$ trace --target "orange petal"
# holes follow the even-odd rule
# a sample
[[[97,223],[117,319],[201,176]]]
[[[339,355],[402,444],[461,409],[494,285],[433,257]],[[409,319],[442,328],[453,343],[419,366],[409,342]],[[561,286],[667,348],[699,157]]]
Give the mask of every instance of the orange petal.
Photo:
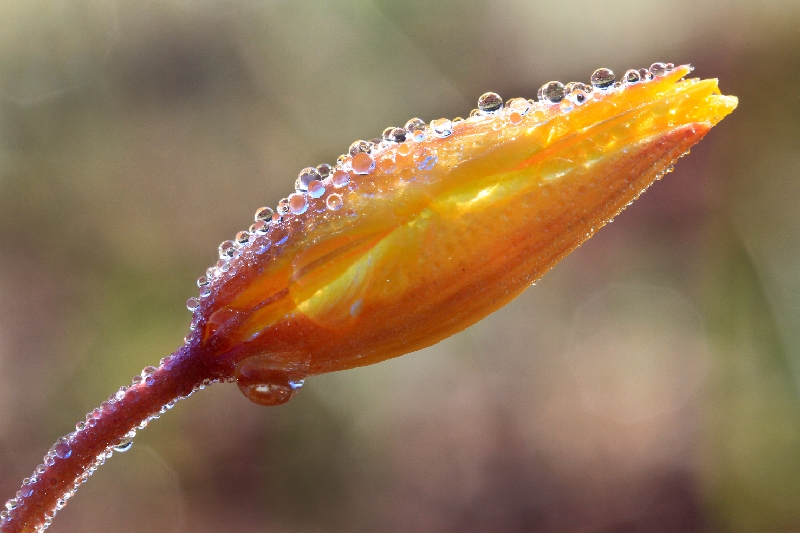
[[[285,216],[264,235],[254,237],[215,279],[212,295],[199,310],[204,342],[220,357],[243,357],[255,354],[305,354],[311,374],[369,364],[423,348],[467,327],[507,303],[621,211],[737,105],[736,98],[719,94],[716,80],[682,80],[691,68],[683,65],[655,79],[606,91],[595,90],[583,104],[525,104],[524,100],[494,113],[484,113],[453,125],[439,120],[420,142],[386,143],[371,153],[344,159],[340,167],[355,170],[348,185],[336,188],[330,178],[323,181],[325,194],[311,199],[304,214]],[[328,196],[341,195],[341,209],[329,209]]]

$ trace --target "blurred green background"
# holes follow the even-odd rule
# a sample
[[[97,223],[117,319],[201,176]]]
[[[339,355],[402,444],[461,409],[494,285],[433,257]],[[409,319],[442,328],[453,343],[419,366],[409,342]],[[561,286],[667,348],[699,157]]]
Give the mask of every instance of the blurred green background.
[[[741,1],[362,1],[306,2],[238,0],[9,0],[0,4],[0,491],[10,498],[56,438],[132,376],[178,347],[189,325],[184,300],[196,293],[195,279],[214,261],[217,244],[250,224],[256,207],[275,204],[290,191],[300,168],[334,160],[356,139],[369,138],[416,115],[426,120],[467,115],[483,91],[530,98],[548,80],[585,81],[601,65],[620,73],[659,61],[695,64],[697,77],[719,77],[722,92],[740,97],[740,106],[661,182],[516,301],[468,330],[428,349],[368,368],[312,378],[294,400],[279,408],[262,408],[248,402],[233,385],[216,385],[184,402],[139,435],[130,452],[113,456],[54,520],[54,532],[569,532],[800,531],[800,1]]]

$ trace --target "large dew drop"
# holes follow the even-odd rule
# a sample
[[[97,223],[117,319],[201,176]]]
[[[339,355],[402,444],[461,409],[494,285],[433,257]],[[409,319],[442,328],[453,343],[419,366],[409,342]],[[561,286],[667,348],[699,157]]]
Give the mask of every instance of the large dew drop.
[[[253,356],[242,361],[236,368],[235,375],[238,387],[246,397],[256,404],[267,406],[274,406],[288,402],[303,385],[305,374],[298,370],[287,370],[272,358],[268,356]]]
[[[593,73],[590,79],[592,86],[596,89],[609,89],[613,87],[616,79],[614,73],[610,69],[604,68],[600,68]]]
[[[495,112],[503,108],[503,101],[501,97],[496,93],[491,92],[487,92],[480,96],[478,103],[478,107],[481,111],[491,113]]]
[[[565,96],[565,89],[563,83],[556,81],[552,81],[545,84],[538,90],[537,95],[538,100],[544,102],[553,104],[561,102]]]

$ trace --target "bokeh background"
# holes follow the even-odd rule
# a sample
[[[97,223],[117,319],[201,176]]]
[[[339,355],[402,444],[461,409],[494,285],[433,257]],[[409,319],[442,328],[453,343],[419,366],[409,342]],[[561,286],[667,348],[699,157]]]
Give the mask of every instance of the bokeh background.
[[[442,1],[8,0],[0,4],[0,492],[10,498],[56,438],[146,365],[153,364],[181,344],[190,318],[183,302],[197,292],[193,281],[214,261],[218,243],[248,226],[257,207],[274,204],[289,192],[300,168],[334,160],[356,139],[369,138],[416,115],[426,120],[467,115],[483,91],[531,98],[550,79],[585,81],[601,65],[620,73],[659,61],[694,64],[699,77],[719,77],[722,92],[739,96],[741,106],[641,199],[514,302],[475,326],[435,346],[376,366],[311,379],[288,405],[267,409],[249,403],[233,385],[218,385],[197,394],[140,433],[129,453],[117,454],[86,483],[54,521],[53,532],[643,532],[786,532],[800,530],[800,4],[796,0]]]

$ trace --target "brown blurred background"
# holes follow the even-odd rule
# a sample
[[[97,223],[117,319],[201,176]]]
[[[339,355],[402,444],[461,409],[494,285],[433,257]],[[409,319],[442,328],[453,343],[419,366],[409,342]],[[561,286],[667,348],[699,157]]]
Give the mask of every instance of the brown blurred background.
[[[601,65],[620,73],[658,61],[694,64],[699,77],[719,77],[723,93],[738,95],[741,105],[663,181],[516,301],[464,332],[426,350],[368,368],[312,378],[294,400],[278,409],[251,405],[233,385],[214,386],[184,402],[140,434],[130,452],[116,455],[92,477],[54,521],[53,532],[639,532],[785,532],[800,528],[800,1],[524,1],[520,0],[444,1],[7,0],[0,8],[0,497],[10,497],[55,440],[123,383],[179,346],[190,319],[183,302],[196,293],[194,281],[215,258],[217,244],[250,224],[253,211],[288,194],[301,167],[334,161],[355,139],[369,138],[416,115],[426,120],[468,114],[483,91],[530,98],[548,80],[584,81]]]

